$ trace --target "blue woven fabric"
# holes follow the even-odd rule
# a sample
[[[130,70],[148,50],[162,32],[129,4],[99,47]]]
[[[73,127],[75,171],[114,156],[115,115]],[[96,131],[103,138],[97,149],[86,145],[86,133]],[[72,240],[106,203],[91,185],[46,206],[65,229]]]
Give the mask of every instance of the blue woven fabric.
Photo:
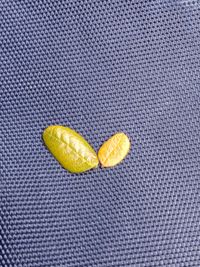
[[[0,215],[0,266],[5,267],[129,267],[195,267],[200,266],[200,185],[200,24],[200,2],[196,0],[155,1],[145,0],[128,1],[123,0],[35,1],[26,1],[0,0],[0,39],[1,149]],[[128,156],[120,165],[110,169],[99,168],[82,174],[71,174],[64,170],[46,149],[41,138],[44,128],[52,124],[59,124],[68,126],[80,132],[97,150],[106,139],[118,131],[123,131],[129,135],[132,143],[132,149]]]

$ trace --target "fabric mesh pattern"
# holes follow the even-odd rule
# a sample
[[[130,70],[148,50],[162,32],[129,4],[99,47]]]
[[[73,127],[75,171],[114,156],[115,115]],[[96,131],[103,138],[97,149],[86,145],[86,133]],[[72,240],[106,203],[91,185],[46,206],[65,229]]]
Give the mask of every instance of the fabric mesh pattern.
[[[0,231],[0,266],[5,267],[92,267],[126,267],[130,266],[141,267],[191,267],[200,266],[200,214],[199,210],[200,144],[200,0],[155,1],[145,0],[127,1],[123,0],[35,1],[0,0],[0,88],[1,114],[0,118],[1,132]],[[56,161],[44,146],[41,136],[43,129],[52,124],[67,125],[81,133],[97,150],[104,141],[116,132],[123,131],[129,135],[132,143],[132,149],[128,156],[120,165],[110,169],[100,168],[78,175],[68,173]]]

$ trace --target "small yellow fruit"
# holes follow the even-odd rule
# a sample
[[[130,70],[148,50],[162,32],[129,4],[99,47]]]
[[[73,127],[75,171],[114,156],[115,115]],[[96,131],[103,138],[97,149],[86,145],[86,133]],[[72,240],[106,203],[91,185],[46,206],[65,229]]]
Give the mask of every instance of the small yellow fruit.
[[[128,153],[130,149],[130,142],[128,136],[121,132],[119,133],[117,133],[114,135],[103,144],[100,148],[98,152],[98,156],[99,160],[103,167],[112,167],[116,165],[122,161],[126,156]]]
[[[46,145],[55,158],[57,159],[64,168],[71,172],[76,173],[84,172],[90,169],[98,166],[98,158],[95,151],[93,149],[83,137],[79,134],[70,128],[57,125],[53,126],[50,126],[44,130],[43,135],[43,139]]]

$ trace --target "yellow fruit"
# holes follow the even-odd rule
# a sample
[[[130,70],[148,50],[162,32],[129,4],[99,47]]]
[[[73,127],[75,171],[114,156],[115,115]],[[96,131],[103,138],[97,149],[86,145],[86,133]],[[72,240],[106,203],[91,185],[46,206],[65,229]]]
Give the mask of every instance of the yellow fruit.
[[[117,133],[114,135],[103,144],[100,148],[98,152],[98,156],[99,160],[103,167],[111,167],[116,165],[122,161],[125,158],[129,151],[130,147],[130,142],[128,136],[123,133]]]
[[[64,168],[71,172],[76,173],[84,172],[90,169],[98,166],[98,159],[96,153],[86,140],[79,134],[70,128],[57,125],[53,126],[50,126],[44,130],[43,135],[43,139],[46,145],[50,151],[53,155],[59,162]]]

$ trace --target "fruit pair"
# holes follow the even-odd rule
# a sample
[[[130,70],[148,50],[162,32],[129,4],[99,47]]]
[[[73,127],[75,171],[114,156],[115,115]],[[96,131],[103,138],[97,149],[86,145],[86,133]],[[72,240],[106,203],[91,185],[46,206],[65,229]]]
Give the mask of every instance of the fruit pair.
[[[117,133],[105,142],[100,148],[97,155],[93,148],[90,145],[82,136],[70,128],[57,125],[53,125],[46,128],[43,133],[43,139],[46,145],[50,151],[63,167],[69,171],[75,173],[81,173],[93,168],[96,168],[100,162],[103,167],[111,167],[116,165],[124,159],[128,152],[130,148],[130,142],[127,136],[123,133]]]

